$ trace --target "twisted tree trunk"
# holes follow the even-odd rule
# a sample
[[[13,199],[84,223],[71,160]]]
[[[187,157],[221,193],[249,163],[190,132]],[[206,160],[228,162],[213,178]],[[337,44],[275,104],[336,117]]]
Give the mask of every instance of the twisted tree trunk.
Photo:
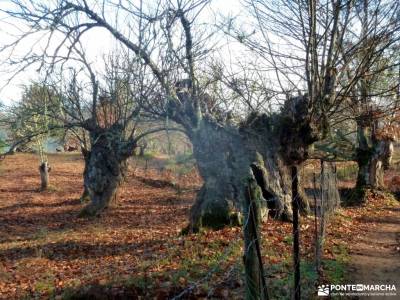
[[[286,102],[281,113],[273,116],[254,114],[239,126],[230,125],[229,121],[217,123],[214,118],[202,113],[188,93],[179,86],[177,93],[182,104],[178,106],[172,102],[170,108],[171,118],[184,127],[193,146],[193,150],[200,174],[205,182],[197,195],[195,203],[191,209],[189,231],[197,231],[202,227],[220,228],[226,225],[238,223],[245,198],[243,194],[248,168],[253,164],[254,175],[273,216],[286,220],[292,220],[291,185],[291,175],[289,167],[294,165],[298,166],[308,158],[308,147],[320,137],[321,127],[311,121],[308,110],[308,96],[295,97]],[[309,207],[306,195],[302,193],[300,208],[303,212],[308,212]],[[186,82],[182,84],[190,90],[190,86]]]
[[[240,213],[245,198],[242,192],[245,188],[244,178],[247,178],[247,170],[251,165],[256,180],[261,189],[265,203],[273,217],[288,221],[292,221],[292,208],[291,177],[290,170],[279,150],[280,149],[279,136],[276,132],[271,131],[267,123],[276,120],[271,120],[266,115],[254,117],[239,128],[227,125],[223,126],[203,119],[197,129],[192,131],[189,135],[200,174],[205,182],[197,195],[195,203],[191,209],[189,226],[191,231],[196,231],[203,227],[220,228],[227,225],[240,223]],[[300,210],[308,213],[309,207],[305,193],[301,193],[300,202]]]
[[[198,128],[190,133],[189,136],[193,146],[193,150],[199,172],[204,181],[203,185],[197,195],[195,202],[190,211],[190,221],[189,230],[195,232],[204,227],[219,229],[227,225],[236,225],[240,224],[240,187],[237,179],[244,172],[240,168],[234,164],[242,164],[233,157],[237,155],[233,150],[232,145],[239,142],[238,137],[234,132],[229,132],[229,129],[222,127],[211,121],[203,120]]]
[[[198,129],[188,136],[193,144],[193,149],[199,172],[205,183],[198,193],[194,204],[191,209],[189,231],[197,231],[202,227],[209,227],[217,229],[227,225],[241,224],[241,213],[245,197],[244,192],[246,185],[247,172],[251,166],[257,183],[261,189],[263,198],[262,212],[263,220],[267,215],[268,208],[273,217],[291,221],[292,216],[291,207],[290,174],[271,151],[260,148],[253,136],[247,132],[228,125],[223,127],[211,121],[203,120]]]
[[[290,185],[290,175],[286,167],[281,162],[277,156],[271,153],[265,151],[263,156],[257,152],[256,162],[252,164],[253,173],[258,184],[261,189],[263,197],[266,200],[270,215],[274,218],[286,221],[292,221],[292,216],[291,194]]]
[[[378,139],[373,133],[369,143],[368,140],[368,134],[371,129],[364,125],[358,124],[357,132],[358,144],[356,155],[356,161],[358,165],[358,174],[355,188],[355,192],[352,198],[348,200],[349,204],[363,204],[366,200],[366,193],[369,189],[376,190],[383,189],[385,188],[384,181],[384,170],[388,169],[390,164],[393,152],[393,147],[392,140],[389,138]]]
[[[122,182],[127,168],[127,159],[132,152],[135,144],[127,144],[122,142],[122,131],[118,126],[114,126],[108,129],[97,128],[90,133],[91,137],[91,150],[89,155],[85,177],[85,184],[88,190],[91,202],[81,211],[81,216],[93,216],[98,214],[109,206],[112,201],[116,197],[117,189]]]
[[[292,210],[292,196],[291,185],[292,187],[290,166],[295,166],[299,167],[308,157],[308,147],[319,138],[320,127],[314,125],[307,116],[307,104],[308,98],[302,96],[293,98],[287,101],[281,113],[272,116],[255,114],[251,115],[242,126],[243,130],[247,131],[248,138],[255,149],[261,154],[264,159],[263,169],[262,171],[264,179],[260,184],[263,190],[264,197],[267,199],[272,214],[284,220],[292,220],[293,215]],[[299,184],[298,192],[299,194],[299,208],[301,213],[305,214],[309,213],[309,201],[302,185]]]

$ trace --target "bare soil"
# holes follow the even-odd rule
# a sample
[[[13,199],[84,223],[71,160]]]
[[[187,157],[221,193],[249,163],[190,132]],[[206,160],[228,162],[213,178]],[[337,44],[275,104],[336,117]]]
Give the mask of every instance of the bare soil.
[[[377,216],[364,216],[359,219],[365,232],[359,235],[355,243],[351,245],[350,258],[350,267],[352,283],[396,285],[397,291],[397,299],[400,299],[400,207],[384,206],[380,208],[383,213]],[[389,297],[377,296],[366,296],[359,299],[384,299]]]

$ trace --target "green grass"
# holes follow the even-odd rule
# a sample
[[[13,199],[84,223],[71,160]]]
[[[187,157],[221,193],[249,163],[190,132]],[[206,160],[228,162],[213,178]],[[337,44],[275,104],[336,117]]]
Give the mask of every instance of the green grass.
[[[285,260],[283,263],[271,265],[268,269],[268,276],[272,278],[267,281],[267,283],[269,288],[270,298],[275,299],[283,300],[292,298],[294,277],[291,262]],[[315,288],[318,277],[315,268],[315,263],[312,261],[302,261],[300,266],[301,290],[302,298],[307,299],[312,299],[316,292]]]
[[[346,281],[347,270],[350,259],[347,246],[345,245],[338,245],[333,247],[333,251],[335,258],[334,260],[322,260],[323,269],[329,283],[330,284],[338,284],[342,283]]]
[[[54,277],[46,277],[48,278],[44,278],[36,282],[35,287],[35,291],[39,293],[40,294],[51,294],[53,293],[55,289],[54,282]]]

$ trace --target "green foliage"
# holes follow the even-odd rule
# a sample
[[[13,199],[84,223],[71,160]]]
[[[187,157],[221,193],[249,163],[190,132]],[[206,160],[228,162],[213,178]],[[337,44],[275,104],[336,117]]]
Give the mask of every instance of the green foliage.
[[[291,234],[286,236],[285,236],[283,240],[283,242],[288,243],[286,244],[292,245],[293,243],[293,235]]]
[[[36,282],[35,286],[35,290],[40,294],[49,294],[53,293],[55,289],[54,282],[54,277],[52,276],[48,276],[50,277],[46,277]]]
[[[339,284],[344,282],[345,280],[344,279],[347,271],[346,264],[344,261],[340,260],[324,260],[323,263],[323,267],[326,275],[329,279],[330,284]]]
[[[27,87],[26,85],[21,101],[11,108],[9,115],[10,121],[10,128],[11,138],[15,141],[24,141],[23,145],[27,146],[29,148],[33,147],[38,151],[42,162],[47,160],[44,153],[45,151],[47,141],[50,136],[61,136],[61,131],[54,128],[62,127],[59,121],[54,118],[55,115],[59,116],[61,113],[60,99],[50,88],[38,83],[33,83]]]

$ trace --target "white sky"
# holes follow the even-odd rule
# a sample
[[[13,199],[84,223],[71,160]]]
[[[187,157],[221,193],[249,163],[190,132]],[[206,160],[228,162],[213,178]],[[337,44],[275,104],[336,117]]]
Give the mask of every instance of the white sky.
[[[7,83],[13,73],[6,67],[8,60],[8,56],[4,53],[0,53],[0,103],[9,104],[19,99],[22,93],[22,86],[28,84],[30,80],[38,79],[39,73],[32,67],[20,73],[9,83]],[[108,33],[105,29],[93,29],[86,33],[83,41],[86,54],[91,60],[100,59],[105,54],[109,53],[111,49],[115,48],[116,42]],[[204,22],[212,22],[213,14],[213,10],[216,14],[231,15],[238,15],[241,11],[241,5],[239,0],[213,0],[211,4],[211,9],[208,9],[203,12],[203,18],[209,19]],[[0,48],[14,39],[12,35],[21,30],[24,30],[24,24],[19,21],[11,20],[6,16],[0,12]],[[14,56],[22,53],[34,45],[38,48],[38,36],[25,39],[14,51]],[[0,7],[3,8],[9,5],[8,0],[0,0]]]

